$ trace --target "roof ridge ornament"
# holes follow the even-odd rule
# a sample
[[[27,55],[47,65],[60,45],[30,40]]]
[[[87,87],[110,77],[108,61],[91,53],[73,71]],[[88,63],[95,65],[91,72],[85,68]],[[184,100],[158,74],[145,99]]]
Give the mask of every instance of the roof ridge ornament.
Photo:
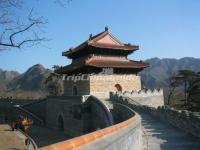
[[[109,30],[108,26],[105,26],[105,31],[108,31]]]
[[[91,35],[90,33],[89,40],[91,40],[93,36],[92,33]]]

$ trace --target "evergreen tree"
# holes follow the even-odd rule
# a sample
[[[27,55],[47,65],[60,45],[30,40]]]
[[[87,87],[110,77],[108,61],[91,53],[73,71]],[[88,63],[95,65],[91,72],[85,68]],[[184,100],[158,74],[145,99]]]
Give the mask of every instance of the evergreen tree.
[[[199,110],[200,106],[199,95],[200,97],[200,72],[196,73],[190,70],[179,70],[178,74],[175,75],[171,77],[170,84],[171,88],[170,92],[168,96],[168,104],[170,104],[171,99],[173,94],[174,94],[176,88],[181,87],[183,87],[184,91],[184,103],[183,108],[191,110]]]

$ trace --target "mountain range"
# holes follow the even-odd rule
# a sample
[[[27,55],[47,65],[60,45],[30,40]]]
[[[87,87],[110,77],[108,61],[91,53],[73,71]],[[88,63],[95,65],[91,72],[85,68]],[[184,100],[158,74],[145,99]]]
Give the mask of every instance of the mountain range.
[[[44,88],[43,83],[44,81],[52,71],[43,67],[41,64],[37,64],[29,68],[26,72],[15,77],[14,79],[7,83],[7,88],[10,90],[15,90],[19,89],[21,90],[32,91],[43,90]]]
[[[185,58],[177,59],[166,58],[162,59],[156,58],[146,59],[148,60],[144,61],[150,64],[150,67],[147,68],[143,71],[140,74],[142,78],[142,80],[147,88],[159,88],[168,87],[169,85],[169,77],[173,76],[174,75],[179,71],[177,70],[191,70],[196,72],[200,71],[200,58],[184,57]]]
[[[14,71],[5,71],[1,69],[0,70],[0,88],[6,88],[9,83],[18,76],[20,75],[18,72]]]
[[[184,57],[186,58],[176,59],[167,58],[163,59],[155,58],[148,59],[144,62],[146,62],[150,64],[150,66],[140,73],[143,82],[147,88],[159,88],[168,87],[169,85],[169,77],[174,74],[179,70],[187,69],[195,71],[200,71],[200,58]],[[20,91],[27,91],[31,92],[44,91],[44,85],[43,83],[44,81],[52,71],[52,70],[46,68],[40,64],[36,64],[28,69],[27,71],[21,74],[15,71],[7,71],[0,69],[0,94],[2,93],[1,91],[7,92]]]
[[[52,71],[50,69],[46,69],[45,67],[40,64],[36,64],[28,69],[27,71],[21,74],[15,71],[7,71],[0,69],[0,96],[4,97],[8,97],[27,98],[41,98],[45,96],[46,94],[46,92],[44,86],[44,82],[49,75]]]

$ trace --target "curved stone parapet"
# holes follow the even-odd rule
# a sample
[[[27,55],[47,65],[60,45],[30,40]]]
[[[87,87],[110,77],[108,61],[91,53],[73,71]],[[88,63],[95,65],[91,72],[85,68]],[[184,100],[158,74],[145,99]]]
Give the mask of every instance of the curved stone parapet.
[[[104,104],[103,101],[100,100],[94,96],[91,95],[91,97],[90,95],[84,103],[84,109],[86,109],[89,105],[93,105],[89,107],[91,108],[89,109],[95,109],[95,113],[93,110],[92,114],[93,112],[93,116],[99,117],[95,120],[99,119],[103,121],[101,122],[104,122],[104,127],[107,127],[113,125],[114,123],[113,117],[108,107],[106,107],[108,106]],[[91,121],[91,118],[90,119]]]
[[[70,149],[92,150],[97,149],[95,150],[110,149],[115,150],[115,149],[119,150],[130,149],[135,150],[139,150],[142,148],[141,133],[141,120],[140,116],[132,111],[132,110],[128,109],[127,111],[132,112],[132,116],[130,117],[126,120],[117,124],[113,125],[97,131],[93,132],[65,141],[51,145],[41,148],[39,149],[42,150],[72,150]],[[124,109],[126,109],[125,106]]]

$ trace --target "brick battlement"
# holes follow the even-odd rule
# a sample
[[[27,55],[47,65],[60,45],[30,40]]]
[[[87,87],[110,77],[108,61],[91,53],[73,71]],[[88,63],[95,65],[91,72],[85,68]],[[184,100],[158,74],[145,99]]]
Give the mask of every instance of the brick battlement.
[[[147,90],[131,91],[132,92],[127,91],[123,92],[119,92],[111,93],[111,100],[114,97],[119,97],[121,96],[126,97],[132,99],[132,101],[139,105],[143,105],[153,107],[163,106],[164,104],[164,98],[163,89],[155,89],[153,90],[149,89]]]
[[[121,94],[133,97],[141,97],[156,96],[162,96],[163,94],[163,89],[152,89],[154,90],[148,89],[142,89],[144,90],[134,91],[130,91],[132,92],[126,91]]]
[[[161,121],[168,123],[180,129],[197,137],[200,137],[200,113],[198,112],[192,112],[184,110],[180,111],[181,110],[176,110],[167,106],[159,106],[158,108],[154,108],[154,107],[138,105],[130,99],[124,96],[114,95],[111,94],[112,100],[119,103],[123,104],[131,108],[136,111],[140,111],[145,112],[160,120]]]

